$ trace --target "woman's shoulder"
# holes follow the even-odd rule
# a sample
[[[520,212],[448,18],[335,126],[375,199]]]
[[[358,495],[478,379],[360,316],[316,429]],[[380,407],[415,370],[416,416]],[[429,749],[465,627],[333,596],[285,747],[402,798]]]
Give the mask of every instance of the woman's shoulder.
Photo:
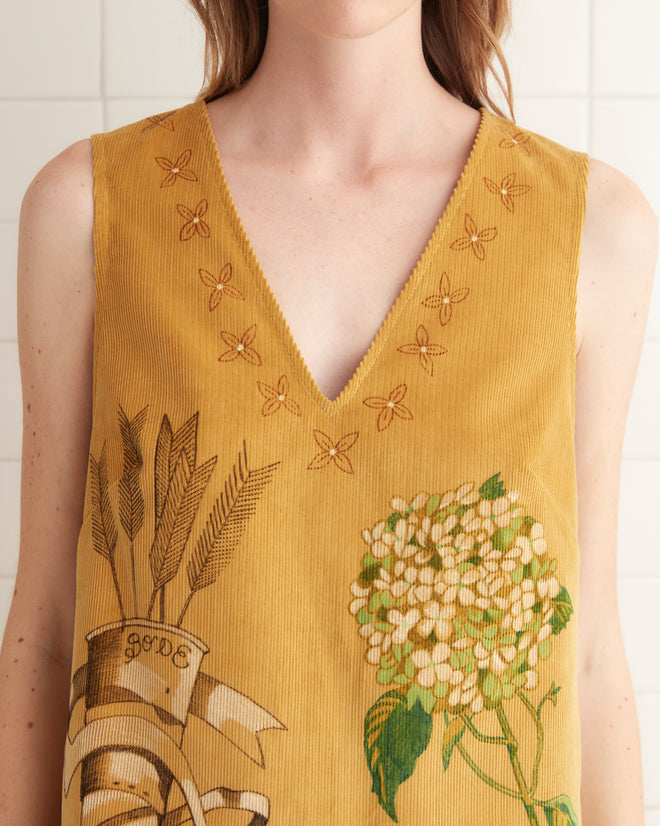
[[[58,239],[67,239],[73,243],[86,244],[91,235],[93,218],[93,165],[92,146],[89,137],[73,143],[47,162],[32,179],[23,196],[20,214],[20,225],[29,235],[33,234],[41,239],[52,239],[53,244]]]
[[[624,280],[627,289],[650,293],[658,247],[658,223],[654,210],[640,187],[629,177],[618,169],[599,159],[589,157],[586,210],[582,241],[582,263],[596,274],[603,288],[608,291],[620,288]]]

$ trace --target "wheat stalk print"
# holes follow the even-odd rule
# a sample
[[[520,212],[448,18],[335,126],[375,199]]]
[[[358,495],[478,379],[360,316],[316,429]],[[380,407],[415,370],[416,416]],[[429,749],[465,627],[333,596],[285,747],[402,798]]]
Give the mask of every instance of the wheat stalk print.
[[[145,522],[145,501],[140,479],[145,471],[141,441],[148,406],[130,419],[119,405],[118,414],[123,460],[118,485],[118,512],[123,538],[119,534],[111,502],[106,443],[97,459],[89,453],[92,546],[109,563],[121,620],[100,625],[87,633],[88,659],[72,676],[68,731],[77,702],[85,700],[85,725],[66,741],[63,794],[67,795],[75,769],[82,764],[80,789],[84,826],[106,826],[110,824],[168,826],[191,821],[196,826],[206,826],[206,812],[219,808],[242,809],[252,813],[252,826],[266,826],[269,818],[269,797],[252,790],[235,790],[222,785],[201,794],[181,745],[189,716],[195,716],[217,731],[248,758],[264,769],[263,752],[258,733],[269,728],[287,730],[283,723],[249,697],[199,669],[209,649],[202,639],[180,627],[193,596],[214,583],[232,556],[279,462],[250,469],[245,442],[222,485],[185,566],[188,588],[176,626],[166,623],[164,589],[181,571],[195,520],[219,459],[216,455],[197,463],[198,412],[174,430],[167,415],[163,415],[155,445],[153,538],[145,562],[149,568],[153,587],[145,610],[140,616],[137,599],[135,541]],[[124,557],[133,598],[134,614],[128,618],[119,580]],[[186,803],[182,806],[169,806],[172,784],[177,783]],[[130,704],[130,713],[117,713],[117,704]],[[150,618],[157,603],[161,620]]]
[[[104,442],[98,463],[91,453],[89,457],[90,469],[90,484],[92,508],[92,536],[94,549],[110,563],[114,583],[122,619],[126,617],[120,590],[115,563],[115,551],[118,537],[110,502],[108,490],[108,480],[107,459]]]
[[[193,596],[202,589],[214,583],[219,573],[230,561],[232,552],[240,540],[250,518],[254,513],[264,487],[270,481],[278,463],[274,463],[255,470],[248,470],[246,448],[244,441],[242,453],[239,453],[238,462],[225,482],[224,491],[216,502],[203,532],[200,537],[187,567],[187,574],[190,591],[176,624],[179,627]]]
[[[136,536],[144,521],[144,499],[140,486],[139,479],[143,464],[142,452],[139,442],[140,432],[146,419],[147,407],[143,408],[130,422],[120,404],[118,407],[119,423],[124,455],[123,470],[119,483],[119,503],[120,521],[130,541],[131,570],[133,597],[133,616],[138,616],[134,545]]]
[[[376,679],[381,685],[392,685],[365,714],[364,753],[372,778],[372,790],[392,820],[397,821],[394,799],[399,786],[412,775],[417,760],[429,744],[434,718],[443,722],[442,768],[448,771],[453,754],[459,755],[474,774],[495,791],[519,801],[530,824],[537,826],[539,808],[550,826],[577,826],[578,821],[569,797],[563,793],[546,800],[537,797],[545,738],[542,711],[547,701],[556,706],[560,687],[553,683],[536,705],[528,695],[538,687],[538,664],[552,655],[552,639],[564,629],[574,611],[568,592],[556,579],[557,560],[550,558],[542,524],[520,506],[517,491],[507,492],[497,472],[476,489],[472,481],[438,495],[419,494],[410,502],[395,496],[388,516],[362,535],[370,550],[363,556],[361,574],[351,586],[350,610],[359,624],[358,632],[369,644],[366,661],[377,668]],[[531,718],[536,744],[531,775],[525,773],[518,741],[504,707],[519,701]],[[494,778],[470,756],[469,739],[507,752],[512,778],[509,786]],[[483,733],[474,718],[495,718],[500,734]]]
[[[196,444],[197,426],[197,413],[170,438],[167,434],[172,432],[167,416],[162,417],[161,432],[167,435],[157,441],[162,450],[169,442],[170,448],[167,462],[157,456],[155,462],[155,491],[162,491],[165,486],[158,474],[169,470],[165,497],[157,519],[153,542],[148,555],[154,584],[147,612],[147,618],[151,615],[157,592],[165,586],[177,573],[200,502],[218,458],[213,456],[199,467],[195,467],[197,449],[191,449],[190,439]],[[157,502],[156,511],[161,504]]]

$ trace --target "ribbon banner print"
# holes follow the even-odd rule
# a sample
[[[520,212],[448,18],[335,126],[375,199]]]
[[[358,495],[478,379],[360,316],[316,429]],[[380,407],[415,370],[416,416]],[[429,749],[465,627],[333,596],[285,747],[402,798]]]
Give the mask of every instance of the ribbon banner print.
[[[167,416],[163,416],[155,452],[154,536],[148,558],[154,586],[146,611],[140,613],[136,595],[134,540],[144,521],[144,501],[139,479],[144,466],[139,438],[146,416],[146,407],[130,421],[119,406],[119,421],[125,461],[118,488],[121,525],[129,541],[122,562],[128,561],[133,585],[132,598],[133,616],[127,616],[117,574],[117,530],[109,497],[105,443],[98,462],[90,455],[93,548],[110,563],[121,619],[98,626],[86,635],[88,660],[72,676],[62,791],[68,797],[74,775],[80,766],[81,826],[207,826],[206,813],[220,808],[241,809],[253,814],[249,826],[267,826],[271,808],[268,797],[253,790],[229,788],[221,784],[202,794],[181,744],[190,715],[207,724],[261,768],[265,766],[259,731],[288,728],[251,698],[199,669],[209,646],[180,625],[194,594],[213,583],[228,561],[279,462],[254,470],[248,469],[245,443],[186,565],[189,591],[175,625],[165,621],[165,587],[178,571],[199,504],[218,457],[197,466],[197,413],[174,432]],[[72,716],[81,699],[84,703],[84,724],[72,737]],[[168,803],[174,783],[179,787],[186,804],[172,808]],[[160,610],[160,620],[150,618],[153,610]],[[129,714],[117,706],[129,704]]]

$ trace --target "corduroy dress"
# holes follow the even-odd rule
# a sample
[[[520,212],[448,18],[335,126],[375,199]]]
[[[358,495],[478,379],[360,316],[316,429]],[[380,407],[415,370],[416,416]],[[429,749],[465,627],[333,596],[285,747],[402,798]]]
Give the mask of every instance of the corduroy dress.
[[[96,285],[93,374],[93,418],[83,520],[77,547],[77,588],[71,694],[62,797],[62,826],[155,826],[249,824],[256,826],[514,826],[579,823],[580,746],[576,659],[579,559],[574,441],[576,285],[586,197],[588,157],[482,109],[479,131],[458,183],[423,252],[358,368],[336,400],[325,397],[311,376],[251,246],[229,190],[204,101],[196,102],[93,137]]]

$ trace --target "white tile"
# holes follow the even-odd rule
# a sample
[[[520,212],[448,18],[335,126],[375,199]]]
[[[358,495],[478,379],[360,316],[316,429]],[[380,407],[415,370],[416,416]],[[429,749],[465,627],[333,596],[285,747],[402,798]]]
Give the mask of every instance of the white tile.
[[[17,244],[18,226],[16,222],[0,224],[0,340],[15,340],[17,335]]]
[[[203,35],[201,26],[187,3],[175,0],[113,0],[104,4],[105,65],[105,94],[111,97],[194,96],[201,86],[203,78]]]
[[[21,465],[20,460],[11,460],[9,461],[0,461],[0,523],[2,527],[0,534],[0,576],[15,576],[18,560],[18,555],[20,536],[20,487]]]
[[[136,122],[152,115],[178,108],[192,101],[193,97],[189,97],[116,99],[108,100],[106,104],[106,129],[111,130],[130,123]]]
[[[636,700],[639,722],[642,752],[643,776],[645,803],[647,807],[660,807],[660,743],[660,692],[637,695]],[[654,821],[649,819],[646,826],[650,826]]]
[[[32,0],[32,2],[4,3],[0,31],[0,97],[10,98],[31,97],[46,98],[55,96],[64,97],[94,96],[100,94],[100,0]]]
[[[549,98],[520,97],[514,98],[516,121],[521,127],[536,132],[577,151],[587,151],[589,132],[588,99]]]
[[[660,499],[660,460],[633,460],[623,459],[621,469],[617,550],[618,548],[618,572],[620,576],[660,576],[660,547],[656,519],[657,503]]]
[[[17,459],[21,458],[22,434],[22,401],[18,355],[18,348],[16,342],[0,342],[0,380],[2,384],[2,404],[0,408],[0,459]]]
[[[627,458],[660,459],[660,428],[658,428],[658,412],[660,408],[660,341],[646,340],[643,345],[629,409],[623,446],[623,456]]]
[[[15,577],[0,577],[0,635],[4,635],[4,632],[9,611],[13,594],[15,582]]]
[[[21,201],[26,188],[34,176],[45,163],[74,142],[87,137],[94,132],[103,131],[102,106],[100,101],[0,101],[0,123],[4,124],[0,137],[0,154],[5,160],[2,171],[2,185],[0,189],[0,221],[17,221]]]
[[[623,14],[620,0],[593,0],[593,29],[594,91],[599,94],[634,94],[649,95],[660,94],[660,51],[658,47],[658,32],[660,28],[660,4],[651,0],[627,0]]]
[[[646,826],[660,826],[660,808],[651,808],[647,807],[645,811],[645,822]],[[654,783],[658,784],[658,780],[656,776]]]
[[[554,0],[550,14],[546,5],[541,3],[531,3],[527,0],[512,0],[512,31],[504,43],[504,50],[512,77],[514,94],[529,95],[584,95],[588,93],[589,75],[588,57],[589,33],[589,0]]]
[[[618,579],[619,615],[628,664],[635,692],[660,691],[660,672],[656,656],[650,656],[649,646],[652,638],[652,630],[655,626],[656,607],[660,602],[660,577],[633,578],[623,577]]]
[[[660,129],[660,99],[643,99],[595,100],[591,154],[620,170],[634,181],[642,190],[655,209],[656,215],[660,216],[660,157],[657,150],[658,136]]]

